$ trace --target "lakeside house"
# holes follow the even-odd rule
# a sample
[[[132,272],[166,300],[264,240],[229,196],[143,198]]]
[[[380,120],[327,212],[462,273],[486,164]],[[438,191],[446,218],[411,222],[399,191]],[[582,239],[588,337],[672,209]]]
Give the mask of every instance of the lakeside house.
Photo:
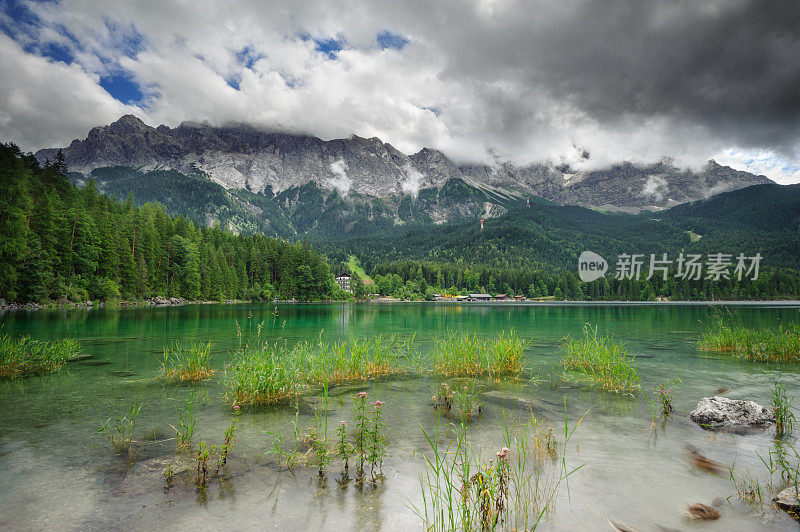
[[[351,277],[346,275],[342,276],[335,277],[337,283],[342,290],[352,293],[351,284]]]
[[[498,294],[494,296],[494,300],[498,301],[502,301],[507,299],[507,295],[505,294]]]
[[[469,294],[469,300],[478,301],[488,301],[492,299],[492,295],[483,293],[481,294]]]

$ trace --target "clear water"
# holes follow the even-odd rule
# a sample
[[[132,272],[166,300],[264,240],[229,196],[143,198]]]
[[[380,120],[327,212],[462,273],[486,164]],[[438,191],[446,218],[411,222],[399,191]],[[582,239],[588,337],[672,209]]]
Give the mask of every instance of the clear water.
[[[693,522],[682,513],[690,502],[708,503],[735,493],[725,471],[719,477],[699,470],[687,461],[686,443],[691,443],[713,460],[767,477],[755,452],[767,455],[773,436],[771,432],[737,436],[706,432],[688,420],[687,413],[702,398],[727,385],[731,396],[767,403],[774,365],[739,361],[696,352],[694,343],[712,311],[703,305],[593,305],[551,306],[395,304],[280,305],[275,319],[272,305],[200,306],[152,309],[113,309],[5,314],[0,319],[3,331],[45,339],[75,336],[94,359],[75,363],[59,374],[14,382],[0,382],[0,527],[17,530],[126,528],[313,529],[405,530],[422,528],[409,506],[420,501],[419,474],[425,466],[418,450],[427,447],[419,425],[431,430],[437,420],[429,402],[439,380],[423,376],[362,386],[372,398],[384,400],[390,439],[384,479],[374,486],[341,488],[335,481],[338,466],[323,484],[313,470],[300,468],[291,473],[277,471],[270,449],[277,429],[291,434],[292,420],[309,423],[309,411],[290,406],[243,414],[228,477],[221,484],[213,480],[205,498],[186,485],[164,491],[161,463],[174,455],[174,442],[146,447],[130,469],[96,430],[97,422],[135,401],[142,406],[135,438],[139,440],[156,427],[169,437],[176,420],[176,409],[187,388],[155,381],[163,346],[175,340],[214,340],[214,365],[221,369],[237,342],[235,321],[249,335],[264,320],[263,336],[293,342],[320,336],[327,340],[383,334],[413,335],[423,351],[447,331],[469,331],[488,336],[512,328],[532,342],[527,353],[530,370],[544,379],[542,384],[513,385],[509,391],[536,401],[535,415],[563,430],[564,402],[573,421],[589,410],[566,451],[570,466],[585,465],[559,493],[555,510],[540,528],[547,530],[609,530],[608,517],[643,530],[673,529],[686,530],[797,530],[797,524],[781,512],[760,516],[733,498],[722,506],[722,518],[713,522]],[[557,342],[568,333],[579,334],[587,322],[623,341],[639,358],[639,371],[646,391],[678,373],[683,381],[673,400],[678,413],[654,434],[645,401],[581,388],[547,377],[556,374]],[[219,442],[232,414],[222,401],[221,370],[203,389],[198,436]],[[755,327],[800,320],[798,306],[763,306],[729,307],[743,324]],[[490,453],[500,446],[498,422],[502,414],[498,405],[487,404],[482,417],[472,425],[470,438]],[[351,418],[350,391],[333,398],[332,424]],[[800,390],[800,366],[781,366],[790,395]],[[524,419],[528,413],[510,408],[505,413],[512,419]]]

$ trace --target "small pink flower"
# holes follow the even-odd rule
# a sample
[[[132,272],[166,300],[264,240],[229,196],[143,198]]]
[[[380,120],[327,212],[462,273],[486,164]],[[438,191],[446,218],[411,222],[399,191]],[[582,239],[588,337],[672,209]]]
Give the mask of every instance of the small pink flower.
[[[367,392],[360,392],[356,395],[360,398],[364,398],[367,397]]]
[[[340,422],[340,425],[346,427],[347,425],[346,420],[345,422],[344,420]]]
[[[240,409],[239,405],[234,405],[233,408],[235,411],[239,411]]]

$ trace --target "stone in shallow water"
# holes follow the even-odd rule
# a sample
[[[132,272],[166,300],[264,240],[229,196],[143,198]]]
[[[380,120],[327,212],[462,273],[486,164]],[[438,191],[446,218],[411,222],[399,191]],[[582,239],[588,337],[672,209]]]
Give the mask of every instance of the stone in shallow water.
[[[794,486],[790,486],[779,493],[774,499],[775,504],[780,508],[785,511],[796,520],[800,521],[800,498],[798,498],[798,489]]]
[[[478,396],[483,402],[487,403],[497,404],[509,408],[519,409],[528,411],[541,410],[543,406],[534,399],[508,391],[498,390],[491,390],[493,391],[483,392]]]
[[[774,414],[771,410],[752,401],[737,400],[719,396],[701,398],[697,406],[690,414],[691,420],[705,427],[719,429],[764,428],[774,421]]]

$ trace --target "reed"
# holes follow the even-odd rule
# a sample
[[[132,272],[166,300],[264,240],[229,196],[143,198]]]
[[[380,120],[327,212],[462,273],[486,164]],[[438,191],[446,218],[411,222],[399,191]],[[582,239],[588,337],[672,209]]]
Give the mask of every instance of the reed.
[[[133,439],[133,435],[136,425],[138,416],[141,406],[134,403],[128,410],[115,417],[108,418],[104,421],[100,421],[96,430],[107,438],[118,454],[130,453],[132,449]]]
[[[519,427],[512,429],[504,417],[501,425],[502,447],[487,458],[482,456],[481,449],[472,445],[467,436],[467,424],[461,424],[456,436],[442,449],[440,445],[440,426],[438,422],[432,434],[421,429],[430,449],[423,456],[427,468],[420,476],[422,504],[410,506],[423,523],[423,527],[430,531],[520,529],[535,530],[548,510],[553,508],[555,497],[562,483],[582,466],[568,470],[564,455],[568,442],[583,418],[571,427],[565,413],[565,439],[559,446],[551,429],[544,433],[538,429],[535,418]],[[563,460],[559,466],[558,456]]]
[[[384,378],[402,373],[401,359],[411,356],[413,349],[413,337],[402,341],[396,336],[385,337],[381,335],[369,338],[342,340],[332,343],[318,342],[303,342],[294,347],[289,356],[300,372],[304,380],[315,385],[332,386],[356,382],[364,382]]]
[[[285,348],[279,344],[265,342],[253,345],[246,345],[237,351],[227,367],[225,376],[226,398],[236,406],[262,406],[284,402],[298,395],[302,390],[302,373],[295,366],[292,357],[288,356]]]
[[[433,350],[431,356],[434,372],[439,375],[452,377],[456,376],[485,377],[492,379],[497,379],[503,376],[519,376],[523,370],[523,354],[527,344],[525,340],[518,337],[513,329],[508,333],[502,331],[494,338],[489,339],[467,334],[455,334],[439,340]]]
[[[160,378],[164,380],[194,383],[210,378],[214,371],[210,364],[213,342],[184,344],[178,341],[171,346],[165,347],[160,372]]]
[[[0,338],[0,379],[16,379],[39,375],[52,373],[62,368],[70,358],[78,354],[81,345],[77,340],[71,339],[53,340],[49,341],[33,340],[28,335],[15,338],[7,334],[2,334]]]
[[[772,407],[775,415],[776,429],[776,435],[781,438],[792,433],[795,416],[792,407],[793,399],[789,397],[779,375],[775,374],[773,381],[773,386],[771,387],[772,397]]]
[[[787,325],[782,324],[775,328],[750,329],[737,325],[730,319],[718,318],[701,336],[697,343],[697,348],[702,351],[728,353],[738,358],[756,361],[783,362],[793,362],[800,361],[800,324],[792,323]]]
[[[589,382],[607,391],[620,392],[633,392],[640,389],[638,371],[633,357],[628,354],[625,346],[614,341],[612,337],[598,335],[597,329],[585,325],[583,336],[578,338],[568,336],[561,341],[562,356],[560,362],[565,371],[564,378],[576,377],[580,380]]]

